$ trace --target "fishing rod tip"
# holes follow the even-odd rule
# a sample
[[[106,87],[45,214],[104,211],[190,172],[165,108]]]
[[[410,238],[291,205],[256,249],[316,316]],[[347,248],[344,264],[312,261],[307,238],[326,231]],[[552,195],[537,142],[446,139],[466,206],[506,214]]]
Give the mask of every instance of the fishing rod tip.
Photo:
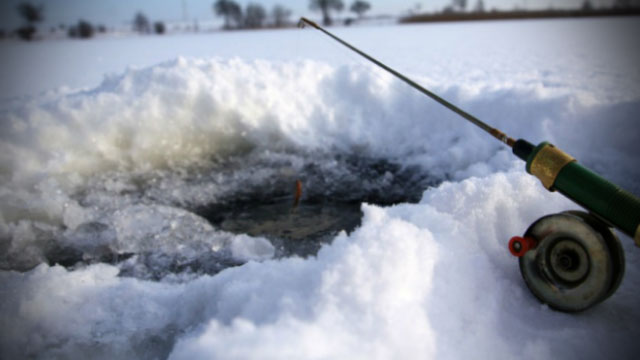
[[[309,25],[313,27],[318,29],[319,27],[320,26],[316,23],[304,17],[301,17],[298,23],[298,27],[300,28],[304,28],[307,25]]]

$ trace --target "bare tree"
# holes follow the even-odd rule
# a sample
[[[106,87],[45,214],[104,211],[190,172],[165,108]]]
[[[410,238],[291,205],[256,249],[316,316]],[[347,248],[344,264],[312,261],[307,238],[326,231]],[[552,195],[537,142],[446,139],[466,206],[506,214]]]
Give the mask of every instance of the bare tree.
[[[229,29],[233,26],[239,27],[242,23],[242,8],[235,1],[231,0],[217,0],[213,5],[213,9],[216,15],[224,17],[225,24],[224,27],[225,29]]]
[[[359,16],[361,19],[365,12],[369,11],[371,7],[370,3],[360,0],[356,0],[358,1],[353,2],[350,8],[350,11],[355,13]]]
[[[291,10],[280,5],[275,5],[272,11],[272,16],[274,24],[274,26],[278,27],[282,27],[287,25],[289,22],[289,18],[291,15]]]
[[[467,4],[467,0],[452,0],[452,4],[454,8],[458,8],[460,11],[464,11],[466,8]]]
[[[165,22],[158,21],[154,23],[154,32],[157,34],[161,35],[165,33],[166,31],[166,27],[164,23]]]
[[[85,39],[91,38],[94,34],[95,30],[94,26],[88,22],[83,20],[79,20],[77,25],[70,26],[68,29],[68,36],[72,38],[76,38]]]
[[[149,20],[148,19],[142,12],[137,12],[134,18],[133,25],[134,30],[140,33],[149,33],[151,29]]]
[[[94,27],[89,22],[82,20],[81,19],[78,23],[77,27],[78,31],[78,37],[86,39],[86,38],[90,38],[93,36],[94,32]]]
[[[18,5],[17,9],[21,17],[26,21],[27,25],[20,27],[17,31],[18,36],[25,40],[31,40],[36,32],[35,24],[43,20],[43,5],[37,6],[30,3],[25,2]]]
[[[323,23],[326,27],[332,24],[332,20],[330,14],[331,10],[339,11],[343,11],[344,5],[341,0],[311,0],[310,5],[310,9],[314,11],[321,11],[323,16]]]
[[[258,28],[262,27],[266,18],[266,12],[263,6],[259,4],[251,3],[247,5],[245,12],[244,26],[248,28]]]
[[[18,4],[18,11],[25,21],[30,24],[32,24],[43,21],[43,5],[37,6],[30,3],[25,3]]]

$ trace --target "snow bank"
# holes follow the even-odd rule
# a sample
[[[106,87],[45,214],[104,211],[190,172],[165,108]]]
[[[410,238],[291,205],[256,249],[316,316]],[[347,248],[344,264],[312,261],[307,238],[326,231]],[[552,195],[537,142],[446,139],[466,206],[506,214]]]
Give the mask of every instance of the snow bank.
[[[45,192],[86,185],[87,180],[104,173],[146,174],[168,169],[182,169],[225,157],[251,154],[264,162],[293,153],[307,159],[320,153],[349,153],[421,166],[435,179],[462,179],[472,175],[482,175],[511,168],[512,158],[501,145],[434,102],[409,89],[379,70],[364,66],[333,67],[315,62],[276,63],[263,61],[178,59],[161,65],[109,78],[96,89],[29,104],[2,113],[0,144],[0,180],[5,184]],[[567,95],[551,97],[543,90],[498,88],[472,95],[461,89],[434,89],[447,98],[516,137],[524,137],[534,142],[544,140],[555,141],[575,156],[636,190],[636,182],[612,170],[633,161],[632,155],[639,151],[634,114],[640,107],[637,102],[590,105],[582,103],[580,98]],[[115,191],[127,190],[117,176],[112,176],[103,186]],[[633,167],[625,169],[636,179],[639,172]],[[619,158],[620,164],[610,164],[611,157]],[[190,191],[183,187],[171,191]],[[54,216],[48,208],[45,216]]]
[[[118,240],[109,248],[122,252],[147,250],[146,241],[155,244],[183,243],[186,238],[219,250],[229,240],[195,240],[229,235],[211,235],[213,230],[182,223],[183,228],[173,232],[162,229],[177,226],[161,215],[157,223],[147,223],[163,212],[155,207],[193,208],[253,193],[276,194],[303,174],[307,188],[327,197],[342,185],[347,193],[374,191],[394,179],[390,173],[362,182],[363,175],[336,160],[336,156],[377,159],[414,168],[432,183],[448,179],[460,179],[523,167],[504,147],[451,113],[385,74],[371,67],[350,65],[336,68],[312,61],[284,63],[262,61],[181,59],[111,77],[94,90],[40,100],[3,112],[0,139],[0,228],[8,250],[0,259],[5,268],[27,269],[44,260],[46,253],[62,251],[47,244],[50,237],[59,239],[83,226],[97,223],[109,225]],[[565,95],[551,97],[543,91],[527,88],[487,90],[473,96],[459,88],[442,89],[442,95],[517,137],[521,135],[532,141],[557,140],[569,152],[632,191],[638,192],[639,171],[633,164],[640,145],[636,140],[635,112],[640,103],[585,106],[578,98]],[[122,219],[131,219],[130,208],[145,220],[133,222],[130,231],[119,231]],[[177,208],[171,216],[186,219]],[[135,235],[141,225],[143,234]],[[310,163],[316,170],[309,174]]]
[[[274,150],[290,148],[312,151],[357,151],[369,156],[406,157],[414,153],[444,152],[444,158],[433,171],[442,173],[491,156],[498,145],[474,140],[480,138],[476,131],[449,114],[438,105],[415,94],[398,91],[399,84],[388,75],[368,67],[344,67],[335,69],[323,64],[311,62],[293,63],[247,62],[240,60],[179,60],[143,70],[132,70],[121,76],[110,78],[94,90],[67,96],[44,104],[36,104],[6,115],[3,130],[3,168],[10,172],[12,180],[28,181],[30,177],[45,174],[93,174],[110,170],[131,171],[150,171],[154,169],[190,165],[211,157],[247,152],[255,148]],[[459,153],[473,145],[476,150],[463,159]],[[461,126],[461,133],[444,130]],[[460,148],[448,149],[458,141]]]
[[[567,201],[544,190],[530,177],[518,172],[446,184],[426,192],[421,204],[403,204],[388,209],[365,205],[363,226],[349,236],[341,234],[314,259],[292,258],[245,265],[185,283],[172,284],[117,277],[116,267],[100,264],[73,271],[42,265],[28,273],[2,272],[0,276],[6,290],[0,301],[3,357],[44,354],[49,357],[94,358],[132,357],[153,358],[171,353],[171,358],[391,358],[444,358],[479,357],[504,358],[579,357],[584,358],[627,357],[639,349],[635,339],[640,331],[635,325],[640,314],[635,305],[638,255],[629,245],[627,255],[630,266],[619,293],[600,306],[579,316],[558,313],[538,304],[529,294],[518,273],[517,263],[505,249],[506,239],[543,214],[574,207]]]

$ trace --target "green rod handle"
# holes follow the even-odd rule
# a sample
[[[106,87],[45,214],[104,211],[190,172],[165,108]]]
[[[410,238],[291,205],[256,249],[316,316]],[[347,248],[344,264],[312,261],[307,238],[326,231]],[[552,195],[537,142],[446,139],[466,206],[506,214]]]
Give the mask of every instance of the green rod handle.
[[[594,172],[576,162],[571,162],[562,168],[558,175],[554,184],[554,188],[580,205],[598,215],[621,230],[632,238],[636,236],[640,222],[640,200],[635,196],[603,178]]]
[[[578,163],[570,156],[546,142],[534,146],[526,141],[521,139],[516,141],[513,150],[514,154],[527,162],[527,171],[540,179],[545,187],[552,191],[556,190],[633,238],[638,246],[640,246],[640,199],[605,179],[596,173]]]

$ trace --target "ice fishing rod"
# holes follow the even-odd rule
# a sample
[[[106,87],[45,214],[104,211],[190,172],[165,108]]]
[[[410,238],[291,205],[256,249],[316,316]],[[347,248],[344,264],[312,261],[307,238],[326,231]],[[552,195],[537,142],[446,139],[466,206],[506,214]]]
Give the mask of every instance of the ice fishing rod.
[[[510,147],[515,155],[526,162],[526,171],[539,179],[544,187],[550,191],[557,191],[589,211],[569,211],[540,218],[529,227],[523,236],[513,236],[508,243],[509,251],[519,259],[520,271],[528,287],[537,298],[557,310],[575,312],[589,308],[611,296],[618,288],[624,273],[624,251],[611,227],[615,227],[633,239],[640,247],[640,199],[578,163],[576,159],[546,141],[536,146],[523,139],[515,140],[499,130],[492,127],[395,70],[343,40],[307,18],[302,17],[299,22],[300,27],[307,25],[318,30],[395,76],[415,89],[456,113]]]

